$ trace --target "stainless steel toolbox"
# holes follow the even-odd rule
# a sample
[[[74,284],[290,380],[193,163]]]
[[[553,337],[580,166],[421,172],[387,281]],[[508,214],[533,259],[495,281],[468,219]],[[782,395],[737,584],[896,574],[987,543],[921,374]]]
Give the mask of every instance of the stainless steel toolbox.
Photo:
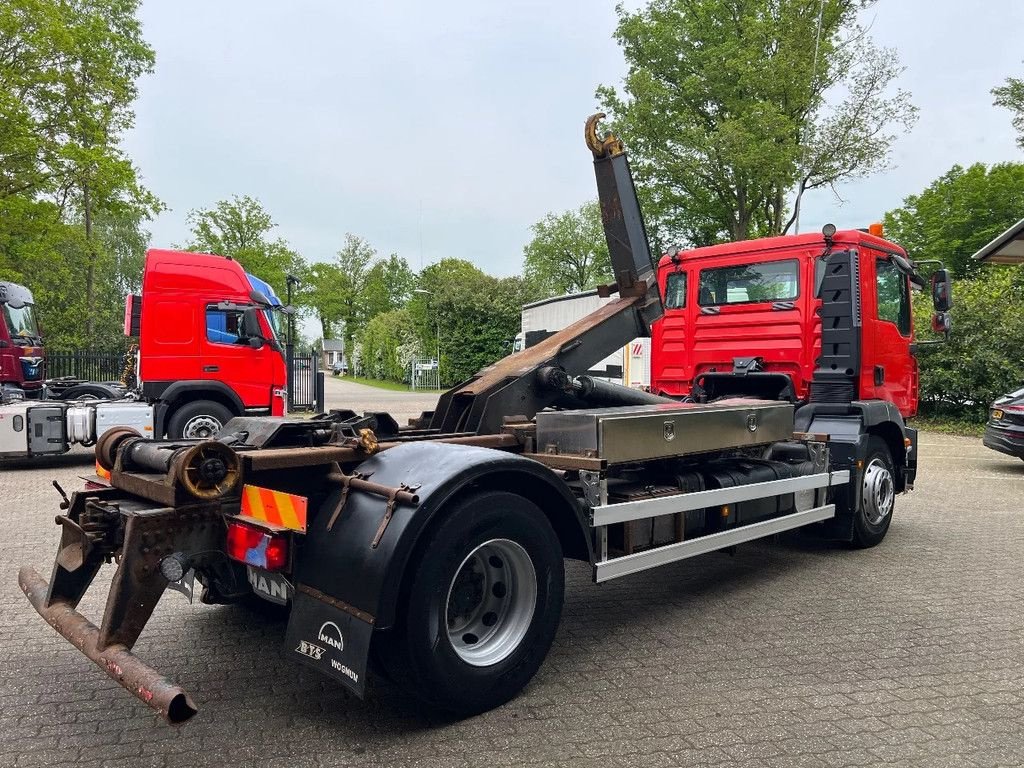
[[[594,457],[615,464],[678,456],[768,443],[791,438],[793,433],[793,405],[788,403],[733,399],[710,404],[680,403],[566,411],[544,411],[536,415],[538,451]]]

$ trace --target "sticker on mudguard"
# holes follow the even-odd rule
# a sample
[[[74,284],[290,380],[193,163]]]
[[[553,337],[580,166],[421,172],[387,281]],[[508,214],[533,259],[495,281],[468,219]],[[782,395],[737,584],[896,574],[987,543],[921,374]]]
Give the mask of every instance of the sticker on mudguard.
[[[294,597],[285,639],[286,649],[292,656],[325,674],[340,681],[361,698],[364,694],[367,659],[373,626],[299,590]]]
[[[285,605],[292,596],[294,591],[292,586],[284,576],[266,571],[253,566],[247,566],[248,581],[253,590],[258,596],[276,604]]]

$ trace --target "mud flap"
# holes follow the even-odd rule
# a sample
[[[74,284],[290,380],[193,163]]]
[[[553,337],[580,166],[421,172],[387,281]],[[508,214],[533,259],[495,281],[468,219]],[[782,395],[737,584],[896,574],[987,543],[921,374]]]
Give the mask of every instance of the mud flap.
[[[303,662],[324,674],[339,681],[361,698],[364,696],[366,671],[373,625],[312,595],[300,585],[295,592],[285,638],[287,656]]]

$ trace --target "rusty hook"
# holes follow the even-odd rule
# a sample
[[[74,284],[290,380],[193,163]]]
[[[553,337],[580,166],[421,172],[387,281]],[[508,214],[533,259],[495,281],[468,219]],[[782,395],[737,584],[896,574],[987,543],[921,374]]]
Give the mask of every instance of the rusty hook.
[[[600,112],[592,115],[587,119],[585,126],[585,140],[588,147],[594,155],[595,159],[615,156],[621,154],[625,151],[622,143],[612,132],[606,132],[603,138],[598,138],[597,127],[598,122],[606,117],[605,113]]]

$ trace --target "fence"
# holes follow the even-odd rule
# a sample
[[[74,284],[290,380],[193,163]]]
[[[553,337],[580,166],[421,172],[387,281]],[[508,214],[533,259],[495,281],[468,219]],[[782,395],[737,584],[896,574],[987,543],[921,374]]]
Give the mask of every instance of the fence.
[[[319,371],[321,356],[315,348],[305,352],[293,351],[289,385],[289,410],[310,410],[319,412],[324,410],[324,374]]]
[[[115,352],[77,351],[56,351],[46,350],[46,378],[55,378],[68,376],[89,381],[119,381],[124,369],[124,354]],[[324,407],[324,392],[323,375],[319,370],[320,355],[315,349],[296,353],[293,357],[289,386],[291,410],[307,410],[322,411]]]
[[[429,389],[436,390],[440,389],[440,374],[438,362],[436,358],[425,358],[415,357],[411,363],[411,388],[414,390]]]
[[[124,365],[124,353],[87,351],[55,351],[47,349],[45,354],[46,378],[55,378],[69,376],[89,381],[118,381],[123,373]]]

